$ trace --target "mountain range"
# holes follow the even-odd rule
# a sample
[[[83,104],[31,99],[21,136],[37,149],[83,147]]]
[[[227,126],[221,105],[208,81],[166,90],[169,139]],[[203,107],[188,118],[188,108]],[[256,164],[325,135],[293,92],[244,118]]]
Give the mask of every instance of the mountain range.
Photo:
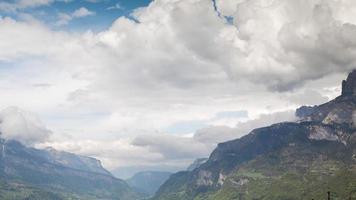
[[[151,200],[260,200],[325,199],[329,191],[334,199],[349,199],[356,198],[356,69],[342,83],[342,91],[340,96],[324,104],[317,106],[303,106],[296,110],[297,121],[277,123],[269,126],[255,129],[248,134],[238,139],[220,143],[208,158],[198,159],[184,171],[173,174],[166,172],[147,171],[138,173],[126,181],[116,178],[102,166],[100,160],[63,151],[58,151],[52,148],[38,149],[26,146],[14,140],[0,139],[0,200],[37,200],[102,199],[135,200],[151,198]]]
[[[191,171],[184,171],[173,174],[160,188],[152,200],[226,200],[239,199],[254,200],[258,199],[271,200],[302,199],[326,199],[328,191],[336,199],[347,199],[356,198],[356,72],[354,69],[342,83],[342,94],[333,100],[322,105],[309,107],[305,105],[297,110],[298,121],[290,122],[284,122],[265,127],[255,129],[248,134],[238,139],[218,144],[217,148],[212,152],[208,160],[197,168]]]
[[[139,172],[135,174],[135,175],[125,181],[133,188],[133,189],[139,193],[143,194],[146,197],[152,197],[162,184],[169,178],[172,173],[168,172],[156,171],[142,171],[144,172]]]
[[[139,199],[139,195],[132,190],[125,181],[115,178],[106,170],[101,165],[100,161],[93,158],[81,156],[66,152],[57,151],[52,148],[42,150],[28,147],[16,141],[0,139],[0,199],[4,200],[8,199],[15,200],[27,199],[25,200],[37,199],[35,200],[54,199],[113,199],[128,200]]]

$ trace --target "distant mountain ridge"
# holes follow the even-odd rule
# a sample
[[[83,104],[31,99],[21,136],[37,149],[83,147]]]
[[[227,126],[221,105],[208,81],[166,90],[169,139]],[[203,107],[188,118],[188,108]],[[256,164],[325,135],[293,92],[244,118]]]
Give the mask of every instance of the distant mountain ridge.
[[[356,196],[356,72],[355,69],[342,84],[343,88],[341,96],[320,106],[310,107],[304,107],[298,110],[296,114],[301,117],[300,121],[279,123],[266,127],[256,129],[247,135],[235,140],[222,143],[213,151],[207,162],[190,172],[180,172],[173,175],[163,184],[153,199],[158,200],[199,200],[264,199],[272,200],[281,199],[325,199],[327,190],[331,190],[339,199],[346,199]]]
[[[85,156],[78,155],[71,153],[63,151],[58,151],[55,149],[51,147],[46,147],[48,148],[43,149],[48,152],[49,155],[44,157],[48,158],[48,162],[54,162],[52,163],[75,169],[77,169],[90,172],[98,173],[107,175],[111,175],[111,173],[104,168],[102,166],[100,161],[94,158]]]
[[[172,173],[168,172],[154,171],[142,171],[144,172],[139,172],[137,173],[132,177],[126,180],[129,185],[138,192],[142,193],[149,197],[154,195],[155,193],[159,188],[169,177]]]
[[[53,149],[47,149],[43,150],[27,147],[16,141],[0,139],[0,199],[9,199],[13,200],[30,199],[85,199],[110,199],[133,200],[140,198],[128,185],[125,181],[115,178],[103,168],[98,160],[65,152],[57,151]]]

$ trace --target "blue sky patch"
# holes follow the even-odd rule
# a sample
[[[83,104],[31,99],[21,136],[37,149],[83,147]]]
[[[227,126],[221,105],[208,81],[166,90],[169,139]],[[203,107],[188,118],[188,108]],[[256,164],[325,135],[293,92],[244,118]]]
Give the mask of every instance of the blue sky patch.
[[[11,5],[16,11],[9,9],[8,10],[2,9],[0,4],[0,16],[8,16],[20,21],[24,15],[30,15],[48,25],[56,30],[77,31],[82,31],[91,30],[95,32],[101,31],[107,28],[119,17],[124,16],[129,17],[134,10],[140,7],[148,6],[151,0],[109,0],[74,0],[67,2],[60,0],[55,1],[48,5],[48,4],[25,7],[21,7],[15,3],[15,1],[6,0],[2,2]],[[72,15],[81,8],[87,9],[91,14],[86,16],[76,17]],[[64,15],[69,20],[65,23],[57,23],[62,19]]]

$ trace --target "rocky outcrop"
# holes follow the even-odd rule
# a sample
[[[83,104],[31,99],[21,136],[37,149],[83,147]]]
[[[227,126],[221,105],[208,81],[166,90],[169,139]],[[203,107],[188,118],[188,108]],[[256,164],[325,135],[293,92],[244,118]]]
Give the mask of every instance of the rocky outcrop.
[[[346,126],[355,127],[356,123],[356,113],[355,109],[356,105],[356,70],[354,70],[348,75],[347,79],[342,82],[342,94],[333,100],[321,105],[317,106],[302,106],[296,110],[296,116],[300,118],[303,121],[307,121],[320,122],[324,124],[330,124],[328,125],[338,124],[342,124]]]
[[[356,177],[355,165],[356,167],[356,130],[355,126],[356,100],[356,71],[353,71],[343,83],[343,90],[342,95],[331,101],[315,107],[303,107],[296,112],[302,120],[295,122],[287,122],[256,129],[247,135],[238,139],[222,143],[212,152],[208,161],[193,171],[174,175],[160,188],[154,199],[159,200],[175,199],[180,200],[207,199],[235,199],[242,193],[253,195],[247,199],[299,199],[298,194],[284,193],[284,190],[279,190],[280,186],[291,184],[292,187],[299,184],[303,191],[308,190],[304,197],[317,197],[323,192],[311,190],[307,187],[309,182],[304,182],[312,173],[317,181],[313,184],[324,186],[331,181],[322,182],[330,178],[328,174],[335,173],[335,170],[340,170],[340,177],[348,173],[352,176]],[[295,177],[302,177],[301,180],[288,176],[284,179],[280,179],[283,175],[290,173],[295,174]],[[348,184],[356,184],[356,179],[342,180]],[[274,192],[271,187],[262,183],[268,184],[276,183],[276,189]],[[273,195],[269,198],[265,198],[266,195]],[[341,195],[348,195],[346,192]],[[273,196],[277,194],[282,196]],[[325,168],[322,166],[330,166]]]
[[[317,106],[302,106],[296,110],[295,114],[298,118],[305,119],[312,115],[316,110]]]
[[[356,95],[356,70],[354,70],[348,75],[347,79],[342,81],[342,95],[345,96],[349,96]]]

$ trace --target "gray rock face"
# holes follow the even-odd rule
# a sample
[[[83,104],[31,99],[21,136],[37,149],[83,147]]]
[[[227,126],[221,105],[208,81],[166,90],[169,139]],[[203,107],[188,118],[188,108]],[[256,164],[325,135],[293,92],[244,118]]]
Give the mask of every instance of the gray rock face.
[[[94,158],[78,155],[72,153],[61,151],[57,151],[56,149],[49,147],[44,150],[48,152],[48,156],[47,158],[49,162],[71,168],[85,171],[103,174],[108,175],[112,175],[107,170],[103,168],[100,161]]]
[[[356,70],[354,70],[348,75],[347,79],[342,82],[342,95],[345,96],[351,96],[356,94]]]
[[[307,118],[307,117],[312,115],[314,111],[315,113],[316,109],[317,106],[303,106],[299,108],[296,111],[295,115],[300,118],[304,119]]]
[[[311,121],[315,121],[320,122],[324,124],[344,124],[350,126],[354,126],[355,111],[356,101],[356,96],[348,96],[342,95],[331,101],[316,107],[314,111],[308,116],[305,116],[304,120]]]
[[[296,112],[296,116],[300,117],[304,121],[313,121],[320,122],[324,124],[330,124],[328,125],[337,124],[343,124],[348,126],[355,127],[356,123],[356,114],[355,110],[356,104],[356,70],[354,70],[348,75],[347,79],[342,82],[342,94],[338,97],[331,101],[321,105],[312,107],[304,106],[300,107]]]

